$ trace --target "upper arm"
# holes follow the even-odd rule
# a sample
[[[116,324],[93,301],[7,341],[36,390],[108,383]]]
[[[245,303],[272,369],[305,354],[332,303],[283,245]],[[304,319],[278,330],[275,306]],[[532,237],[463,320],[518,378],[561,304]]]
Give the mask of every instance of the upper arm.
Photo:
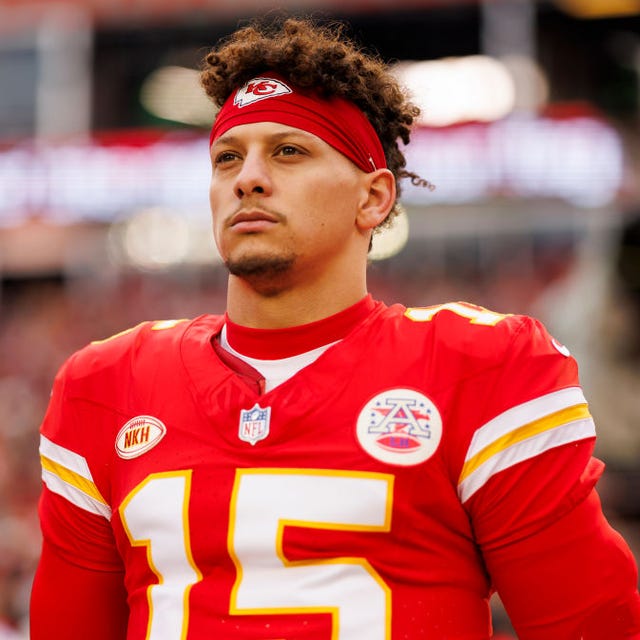
[[[52,492],[45,486],[40,500],[39,511],[43,537],[42,550],[32,589],[30,613],[31,640],[50,640],[60,638],[66,640],[116,640],[125,638],[128,618],[127,596],[124,584],[124,568],[117,551],[109,521],[104,517],[79,508],[61,496]]]
[[[526,318],[503,354],[495,375],[485,383],[487,421],[474,432],[468,448],[458,487],[493,584],[497,589],[522,640],[606,640],[640,637],[640,610],[638,601],[636,564],[627,545],[606,521],[594,487],[605,466],[591,457],[596,432],[579,384],[576,364],[565,349],[558,346],[540,323]]]

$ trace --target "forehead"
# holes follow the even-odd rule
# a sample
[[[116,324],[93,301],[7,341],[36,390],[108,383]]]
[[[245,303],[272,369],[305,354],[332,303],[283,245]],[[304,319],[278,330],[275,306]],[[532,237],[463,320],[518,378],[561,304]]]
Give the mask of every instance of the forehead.
[[[263,122],[250,123],[238,125],[229,129],[213,142],[212,148],[232,144],[247,144],[250,142],[278,142],[287,139],[299,139],[311,143],[330,146],[316,135],[302,129],[279,123],[261,121]]]

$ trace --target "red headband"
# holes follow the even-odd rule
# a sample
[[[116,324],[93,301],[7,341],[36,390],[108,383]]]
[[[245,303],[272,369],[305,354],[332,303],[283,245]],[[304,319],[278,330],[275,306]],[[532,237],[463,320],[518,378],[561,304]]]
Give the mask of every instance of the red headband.
[[[373,127],[362,111],[354,103],[339,97],[323,98],[309,91],[305,91],[287,83],[277,74],[270,73],[266,76],[254,78],[231,95],[223,105],[214,122],[210,137],[210,144],[232,127],[257,122],[274,122],[294,127],[316,135],[355,163],[359,168],[368,173],[387,166],[382,145]]]

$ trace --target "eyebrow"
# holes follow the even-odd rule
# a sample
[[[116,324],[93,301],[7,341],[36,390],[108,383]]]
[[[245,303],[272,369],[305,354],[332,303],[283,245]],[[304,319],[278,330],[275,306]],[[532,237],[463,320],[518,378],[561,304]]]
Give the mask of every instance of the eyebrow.
[[[317,137],[312,134],[303,130],[293,129],[276,132],[267,136],[266,140],[271,143],[296,136],[311,139]],[[213,143],[212,148],[218,145],[233,145],[241,142],[241,137],[231,134],[223,134]]]

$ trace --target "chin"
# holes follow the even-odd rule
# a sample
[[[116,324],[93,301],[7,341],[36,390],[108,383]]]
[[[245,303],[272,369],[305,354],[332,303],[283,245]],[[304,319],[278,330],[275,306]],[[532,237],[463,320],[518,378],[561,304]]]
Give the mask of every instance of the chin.
[[[293,255],[278,256],[270,255],[263,256],[259,255],[252,255],[250,256],[242,256],[236,259],[232,258],[228,258],[225,262],[226,267],[231,274],[239,277],[250,276],[259,276],[280,275],[291,270],[297,256]]]
[[[254,255],[250,256],[243,256],[237,259],[229,258],[224,262],[230,274],[246,281],[263,295],[273,296],[288,288],[289,276],[296,260],[296,255],[277,256],[271,255],[265,256]]]

